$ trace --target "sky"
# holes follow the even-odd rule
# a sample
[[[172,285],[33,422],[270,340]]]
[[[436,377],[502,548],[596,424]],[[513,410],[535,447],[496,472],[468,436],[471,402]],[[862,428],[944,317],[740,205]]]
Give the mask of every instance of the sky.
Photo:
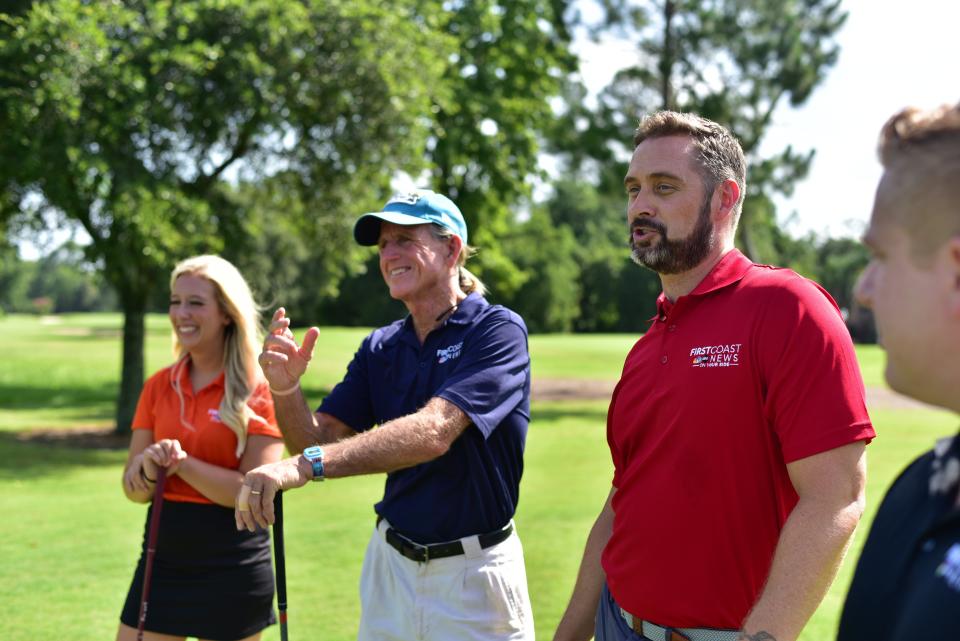
[[[792,235],[803,235],[811,231],[820,235],[860,237],[866,227],[881,169],[876,153],[879,130],[889,117],[907,105],[930,107],[960,101],[960,37],[956,36],[960,18],[960,3],[955,0],[845,0],[843,5],[850,15],[837,39],[841,47],[839,60],[805,104],[796,110],[782,101],[760,152],[771,155],[791,144],[799,151],[814,148],[817,152],[807,179],[798,184],[792,196],[778,201],[778,216]],[[601,46],[589,45],[581,47],[583,81],[594,90],[608,82],[616,69],[613,59],[630,60],[632,53],[624,43],[613,43]]]

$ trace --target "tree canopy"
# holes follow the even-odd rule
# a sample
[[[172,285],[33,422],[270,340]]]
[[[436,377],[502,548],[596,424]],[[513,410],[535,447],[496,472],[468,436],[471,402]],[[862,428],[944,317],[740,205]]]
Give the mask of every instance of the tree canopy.
[[[416,5],[337,0],[275,3],[268,0],[159,0],[130,3],[90,3],[77,0],[38,2],[19,17],[6,17],[0,52],[0,181],[8,214],[78,221],[91,238],[90,258],[102,261],[104,274],[118,294],[125,315],[123,380],[117,416],[121,430],[128,426],[143,377],[143,314],[152,291],[165,285],[166,273],[177,260],[193,253],[223,250],[243,227],[234,214],[225,180],[231,171],[238,182],[285,174],[285,187],[326,210],[320,217],[353,211],[358,193],[384,190],[393,171],[411,168],[411,159],[422,158],[430,123],[423,118],[432,104],[443,104],[442,88],[429,82],[441,74],[451,39],[414,21]],[[324,237],[332,251],[346,233]]]
[[[176,261],[195,252],[219,252],[243,266],[262,293],[288,287],[301,303],[337,294],[340,277],[356,272],[358,250],[349,242],[350,224],[358,212],[376,207],[387,197],[392,179],[403,172],[454,194],[489,248],[480,267],[507,289],[519,282],[517,269],[492,241],[509,226],[511,207],[527,193],[538,150],[539,120],[549,116],[548,100],[571,65],[561,18],[564,1],[528,0],[508,3],[423,0],[305,0],[277,3],[267,0],[146,0],[128,3],[52,0],[19,5],[17,12],[0,17],[0,213],[7,225],[79,223],[92,240],[87,252],[116,292],[124,313],[124,361],[117,420],[119,430],[128,427],[143,378],[143,315],[151,299],[166,288],[166,274]]]

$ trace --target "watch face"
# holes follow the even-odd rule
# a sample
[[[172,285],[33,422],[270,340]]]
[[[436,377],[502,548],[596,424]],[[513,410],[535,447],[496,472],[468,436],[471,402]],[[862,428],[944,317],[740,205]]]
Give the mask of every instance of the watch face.
[[[314,478],[312,479],[315,481],[322,481],[324,478],[323,451],[321,447],[317,446],[312,446],[307,448],[303,451],[303,455],[311,464]]]

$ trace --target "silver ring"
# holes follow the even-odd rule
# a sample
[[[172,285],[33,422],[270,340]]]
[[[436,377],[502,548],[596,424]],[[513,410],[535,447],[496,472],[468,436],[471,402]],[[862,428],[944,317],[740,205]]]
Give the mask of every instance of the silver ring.
[[[263,493],[260,491],[251,490],[250,493],[252,495],[260,495]]]

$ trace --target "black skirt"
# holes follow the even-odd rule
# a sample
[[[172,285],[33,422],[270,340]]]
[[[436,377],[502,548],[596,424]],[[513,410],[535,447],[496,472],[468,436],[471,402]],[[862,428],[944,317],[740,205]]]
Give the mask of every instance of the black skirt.
[[[162,508],[158,538],[153,566],[145,630],[179,636],[192,636],[221,641],[233,641],[255,634],[276,621],[273,609],[274,577],[272,570],[269,535],[265,529],[254,533],[236,530],[233,509],[217,505],[166,501]],[[147,511],[141,555],[121,615],[121,623],[137,628],[142,592],[147,539],[152,506]]]

